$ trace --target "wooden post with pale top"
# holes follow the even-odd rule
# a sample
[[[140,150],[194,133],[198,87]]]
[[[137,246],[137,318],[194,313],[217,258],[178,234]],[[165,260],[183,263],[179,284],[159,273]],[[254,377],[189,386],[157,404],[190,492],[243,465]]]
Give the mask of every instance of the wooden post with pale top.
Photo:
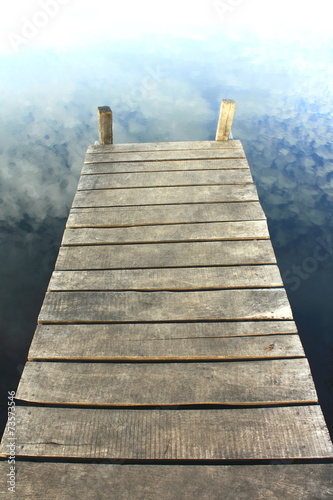
[[[216,134],[216,141],[227,141],[230,135],[235,109],[236,104],[234,100],[227,99],[223,99],[221,104],[218,124]]]
[[[113,144],[112,121],[112,112],[109,106],[103,106],[98,108],[98,116],[99,136],[99,140],[101,145]]]

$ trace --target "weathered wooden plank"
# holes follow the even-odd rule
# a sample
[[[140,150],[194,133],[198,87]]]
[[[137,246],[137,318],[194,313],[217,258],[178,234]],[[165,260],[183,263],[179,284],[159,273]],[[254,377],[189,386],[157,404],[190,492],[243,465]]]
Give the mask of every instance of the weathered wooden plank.
[[[279,499],[292,500],[330,500],[333,496],[333,486],[332,482],[333,464],[302,464],[234,466],[170,465],[148,465],[53,463],[19,462],[15,466],[17,470],[16,490],[23,500],[45,500],[45,491],[49,500],[68,500],[81,497],[87,500],[110,500],[110,491],[113,498],[119,500],[174,500],[179,497],[180,491],[182,500],[192,500],[198,498],[202,500],[220,500],[223,491],[223,500],[275,500]],[[7,462],[1,462],[0,467],[0,476],[5,478],[9,467]],[[6,499],[7,490],[5,485],[1,491]]]
[[[218,143],[215,141],[210,141],[185,141],[163,142],[133,143],[120,143],[109,145],[92,145],[88,146],[87,152],[90,153],[119,152],[144,151],[162,151],[181,150],[214,149],[237,148],[241,148],[242,144],[240,140],[233,140],[223,143]]]
[[[89,245],[112,244],[159,242],[163,243],[185,241],[191,242],[198,241],[214,241],[256,239],[269,239],[269,234],[266,221],[252,221],[209,223],[177,224],[173,225],[137,226],[126,227],[106,228],[67,228],[64,233],[62,241],[62,245]]]
[[[199,149],[195,150],[191,149],[183,150],[155,151],[137,151],[95,153],[87,153],[85,159],[85,163],[115,162],[130,161],[148,161],[171,160],[181,160],[204,159],[235,158],[245,158],[244,148],[240,147],[238,148]]]
[[[135,151],[116,153],[87,153],[85,159],[85,163],[99,163],[117,161],[115,162],[128,161],[144,161],[175,160],[191,160],[202,159],[206,160],[220,158],[245,158],[245,154],[243,148],[226,148],[224,149],[201,149],[195,150],[189,149],[165,151]]]
[[[179,268],[145,269],[124,270],[54,271],[48,287],[49,291],[100,290],[194,290],[236,288],[275,287],[282,287],[283,283],[277,265],[266,265],[264,266],[242,266]]]
[[[285,290],[281,289],[271,288],[267,289],[255,289],[178,292],[73,292],[47,292],[39,318],[39,323],[60,323],[123,322],[211,320],[292,319],[292,314]]]
[[[139,210],[135,207],[80,208],[82,209],[74,208],[70,211],[67,223],[67,227],[106,227],[138,225],[161,224],[205,222],[241,221],[248,220],[266,220],[265,215],[259,203],[260,202],[235,202],[232,203],[192,204],[184,205],[171,205],[141,206]]]
[[[226,460],[325,458],[333,456],[333,448],[319,404],[310,406],[290,406],[278,407],[205,410],[171,410],[166,409],[144,410],[56,408],[40,407],[16,407],[16,456],[64,457],[94,459],[181,459]],[[2,455],[7,454],[8,449],[3,441],[0,450]]]
[[[173,171],[181,171],[210,170],[233,169],[244,169],[249,168],[246,158],[238,158],[234,159],[227,158],[223,159],[203,159],[181,160],[159,161],[140,161],[121,162],[87,163],[83,165],[82,174],[103,174],[137,172],[150,172]]]
[[[153,323],[144,324],[136,323],[121,324],[53,325],[38,325],[34,335],[28,356],[29,360],[36,359],[68,359],[72,358],[81,359],[106,359],[117,357],[124,359],[135,357],[154,357],[158,356],[171,357],[220,356],[215,359],[225,359],[238,357],[245,358],[261,358],[263,355],[267,357],[279,357],[300,356],[304,354],[299,339],[294,321],[247,321],[241,322]],[[173,347],[178,342],[179,350]],[[216,347],[215,340],[221,340]],[[262,342],[256,337],[263,336]],[[282,340],[282,336],[287,336],[286,340]],[[230,344],[228,340],[236,340]],[[269,348],[274,343],[274,349]],[[254,340],[248,337],[255,336]],[[206,342],[212,340],[212,344]],[[210,349],[214,350],[213,354]]]
[[[317,397],[307,358],[291,359],[196,363],[123,363],[27,362],[16,393],[16,399],[43,404],[68,404],[116,406],[146,406],[212,404],[241,405],[263,405],[293,403],[317,403]]]
[[[232,169],[230,170],[185,171],[161,172],[147,172],[125,173],[119,173],[92,175],[81,175],[77,190],[101,189],[143,187],[154,187],[183,186],[219,185],[242,184],[251,184],[253,180],[249,169]]]
[[[169,333],[174,334],[167,338],[168,331],[163,334],[164,328],[159,331],[158,326],[149,324],[145,325],[139,324],[118,325],[110,324],[108,325],[39,325],[35,333],[29,353],[28,359],[78,360],[129,361],[160,360],[212,360],[257,359],[304,357],[304,352],[298,335],[292,334],[228,337],[218,337],[220,325],[211,324],[206,326],[215,326],[215,331],[211,328],[202,328],[205,338],[194,336],[198,329],[194,324],[195,333],[191,332],[191,325],[187,324],[181,331],[178,324],[173,324],[174,330]],[[244,329],[240,328],[238,333],[241,334]],[[184,337],[176,338],[177,331],[179,336]],[[126,326],[132,327],[126,331]],[[162,326],[172,327],[168,324]],[[213,336],[208,338],[209,333]]]
[[[270,240],[240,240],[236,241],[192,242],[182,243],[171,243],[119,245],[108,245],[61,247],[56,264],[56,270],[96,269],[149,268],[179,267],[260,264],[274,264],[276,261]]]
[[[256,188],[253,184],[245,184],[241,185],[201,186],[166,187],[117,189],[97,190],[77,191],[73,201],[73,207],[96,207],[134,205],[138,206],[143,205],[156,205],[194,203],[223,202],[238,201],[258,201],[258,196]]]

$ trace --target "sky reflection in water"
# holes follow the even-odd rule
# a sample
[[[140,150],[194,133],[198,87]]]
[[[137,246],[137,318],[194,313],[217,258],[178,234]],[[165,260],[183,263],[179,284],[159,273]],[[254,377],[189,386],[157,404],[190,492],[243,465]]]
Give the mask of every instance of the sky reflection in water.
[[[269,224],[272,241],[304,347],[309,359],[326,419],[333,432],[333,310],[332,306],[333,250],[333,174],[332,115],[333,105],[332,45],[316,39],[289,40],[263,39],[247,33],[231,35],[221,30],[210,34],[206,30],[203,36],[192,37],[154,34],[96,44],[91,41],[84,49],[60,50],[27,48],[16,54],[0,56],[3,73],[0,84],[2,100],[0,151],[0,263],[1,418],[4,423],[7,390],[14,390],[22,370],[48,281],[53,268],[65,223],[76,187],[86,147],[97,139],[96,106],[108,104],[114,110],[114,142],[134,142],[214,139],[219,106],[221,98],[234,98],[237,103],[233,137],[242,140]]]

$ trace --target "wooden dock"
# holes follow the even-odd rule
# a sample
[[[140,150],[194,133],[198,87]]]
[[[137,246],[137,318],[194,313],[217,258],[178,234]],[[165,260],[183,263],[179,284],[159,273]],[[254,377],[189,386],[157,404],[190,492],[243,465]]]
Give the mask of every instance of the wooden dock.
[[[46,499],[137,500],[168,499],[264,500],[283,499],[321,500],[333,498],[333,449],[317,397],[316,391],[275,259],[266,221],[240,140],[228,140],[234,106],[227,100],[221,109],[216,141],[204,141],[128,144],[105,144],[89,147],[63,239],[16,396],[15,426],[16,498]],[[112,143],[109,109],[100,107],[101,142]],[[4,478],[8,472],[9,422],[1,443],[1,473]],[[1,498],[10,498],[4,483]]]

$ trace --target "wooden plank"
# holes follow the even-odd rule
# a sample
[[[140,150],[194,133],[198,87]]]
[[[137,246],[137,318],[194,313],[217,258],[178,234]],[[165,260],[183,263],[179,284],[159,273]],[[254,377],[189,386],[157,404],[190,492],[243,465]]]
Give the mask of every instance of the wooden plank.
[[[54,408],[42,407],[16,407],[17,438],[16,443],[16,456],[21,457],[32,456],[47,457],[97,459],[158,459],[227,460],[324,458],[333,457],[333,448],[319,404],[309,406],[297,406],[204,410],[175,410],[161,409],[151,410],[135,409],[131,410],[113,409]],[[0,449],[1,455],[7,455],[8,449],[3,441]]]
[[[96,207],[134,205],[138,206],[143,205],[159,205],[172,204],[199,203],[241,201],[258,201],[258,196],[256,188],[253,184],[244,184],[242,185],[200,186],[139,188],[77,191],[73,203],[72,207]]]
[[[234,100],[227,99],[223,99],[221,103],[219,117],[216,134],[216,141],[228,141],[231,131],[234,115],[236,104]]]
[[[136,361],[181,360],[217,360],[258,359],[304,357],[304,352],[298,335],[290,334],[233,337],[218,337],[220,325],[215,323],[207,326],[215,327],[215,331],[211,328],[202,328],[204,334],[211,332],[212,337],[200,338],[191,332],[191,325],[186,324],[181,331],[178,324],[172,324],[174,337],[166,338],[160,336],[165,329],[161,327],[161,334],[158,326],[149,324],[144,325],[135,323],[126,325],[39,325],[35,333],[28,356],[29,360],[47,359],[54,360]],[[166,326],[171,330],[171,324],[161,325]],[[177,339],[176,331],[181,337]],[[126,331],[126,326],[132,327]],[[242,333],[241,327],[238,333]],[[198,331],[194,326],[193,330]]]
[[[181,267],[259,264],[274,264],[276,261],[270,240],[240,240],[236,241],[228,241],[173,243],[118,245],[106,245],[67,247],[61,247],[56,264],[56,270],[96,269],[149,268]]]
[[[185,171],[190,171],[215,169],[219,170],[224,169],[242,169],[249,168],[246,158],[229,159],[203,159],[160,161],[140,161],[121,162],[87,163],[83,165],[82,174],[107,174],[114,173],[137,172]]]
[[[249,169],[232,169],[230,170],[185,171],[174,172],[147,172],[125,173],[119,173],[92,175],[81,175],[77,190],[101,189],[143,187],[155,187],[182,186],[219,185],[242,184],[252,184],[253,180]]]
[[[89,153],[120,152],[143,151],[160,151],[183,150],[212,149],[241,148],[242,144],[240,140],[231,140],[225,143],[218,143],[215,141],[210,141],[185,141],[163,142],[133,143],[120,143],[104,146],[106,145],[92,145],[88,146],[87,151]]]
[[[266,221],[253,221],[210,223],[202,223],[146,226],[139,226],[108,228],[67,228],[64,233],[62,241],[62,245],[89,245],[112,244],[159,242],[165,243],[170,242],[189,241],[187,242],[204,241],[245,240],[246,239],[269,239],[269,234]]]
[[[185,205],[171,205],[141,206],[140,210],[135,207],[80,208],[82,209],[73,208],[70,212],[67,222],[67,227],[109,227],[138,225],[161,224],[205,222],[241,221],[246,220],[266,220],[265,215],[259,203],[260,202],[245,202],[237,203],[232,203],[193,204]]]
[[[144,465],[80,463],[40,463],[18,461],[15,466],[17,470],[16,490],[22,498],[32,500],[45,500],[45,491],[49,500],[59,500],[81,498],[88,500],[110,500],[110,491],[116,500],[174,500],[179,497],[180,491],[182,500],[192,500],[198,498],[202,500],[219,500],[223,491],[223,500],[275,500],[279,499],[292,500],[330,500],[333,496],[333,486],[332,482],[333,464],[301,464],[236,466],[228,465],[223,466],[185,465]],[[5,478],[9,467],[7,461],[0,463],[1,477]],[[5,486],[2,491],[6,496]]]
[[[133,358],[142,359],[146,357],[155,358],[162,357],[167,358],[203,358],[209,356],[218,359],[277,357],[291,357],[304,355],[297,332],[296,324],[292,321],[247,321],[245,322],[234,322],[162,323],[154,323],[142,324],[137,323],[119,324],[55,325],[38,325],[34,335],[28,356],[29,360],[36,359],[103,359],[120,358],[124,360]],[[263,337],[261,341],[259,336]]]
[[[116,322],[127,322],[217,320],[292,319],[292,314],[285,290],[281,289],[270,288],[268,289],[259,289],[177,292],[101,292],[47,292],[39,318],[39,323],[67,323]]]
[[[85,163],[115,162],[130,161],[144,161],[175,160],[211,159],[230,158],[245,158],[244,148],[240,147],[238,148],[201,149],[195,150],[191,149],[183,150],[157,151],[113,152],[97,153],[87,153],[85,159]]]
[[[102,290],[192,290],[261,287],[281,287],[283,284],[277,264],[263,266],[238,266],[216,267],[176,268],[120,270],[54,271],[48,287],[49,291]]]
[[[27,362],[17,390],[16,399],[45,404],[74,404],[96,406],[146,406],[212,404],[231,405],[263,405],[293,403],[317,403],[317,397],[307,358],[275,360],[196,363],[123,363]]]

